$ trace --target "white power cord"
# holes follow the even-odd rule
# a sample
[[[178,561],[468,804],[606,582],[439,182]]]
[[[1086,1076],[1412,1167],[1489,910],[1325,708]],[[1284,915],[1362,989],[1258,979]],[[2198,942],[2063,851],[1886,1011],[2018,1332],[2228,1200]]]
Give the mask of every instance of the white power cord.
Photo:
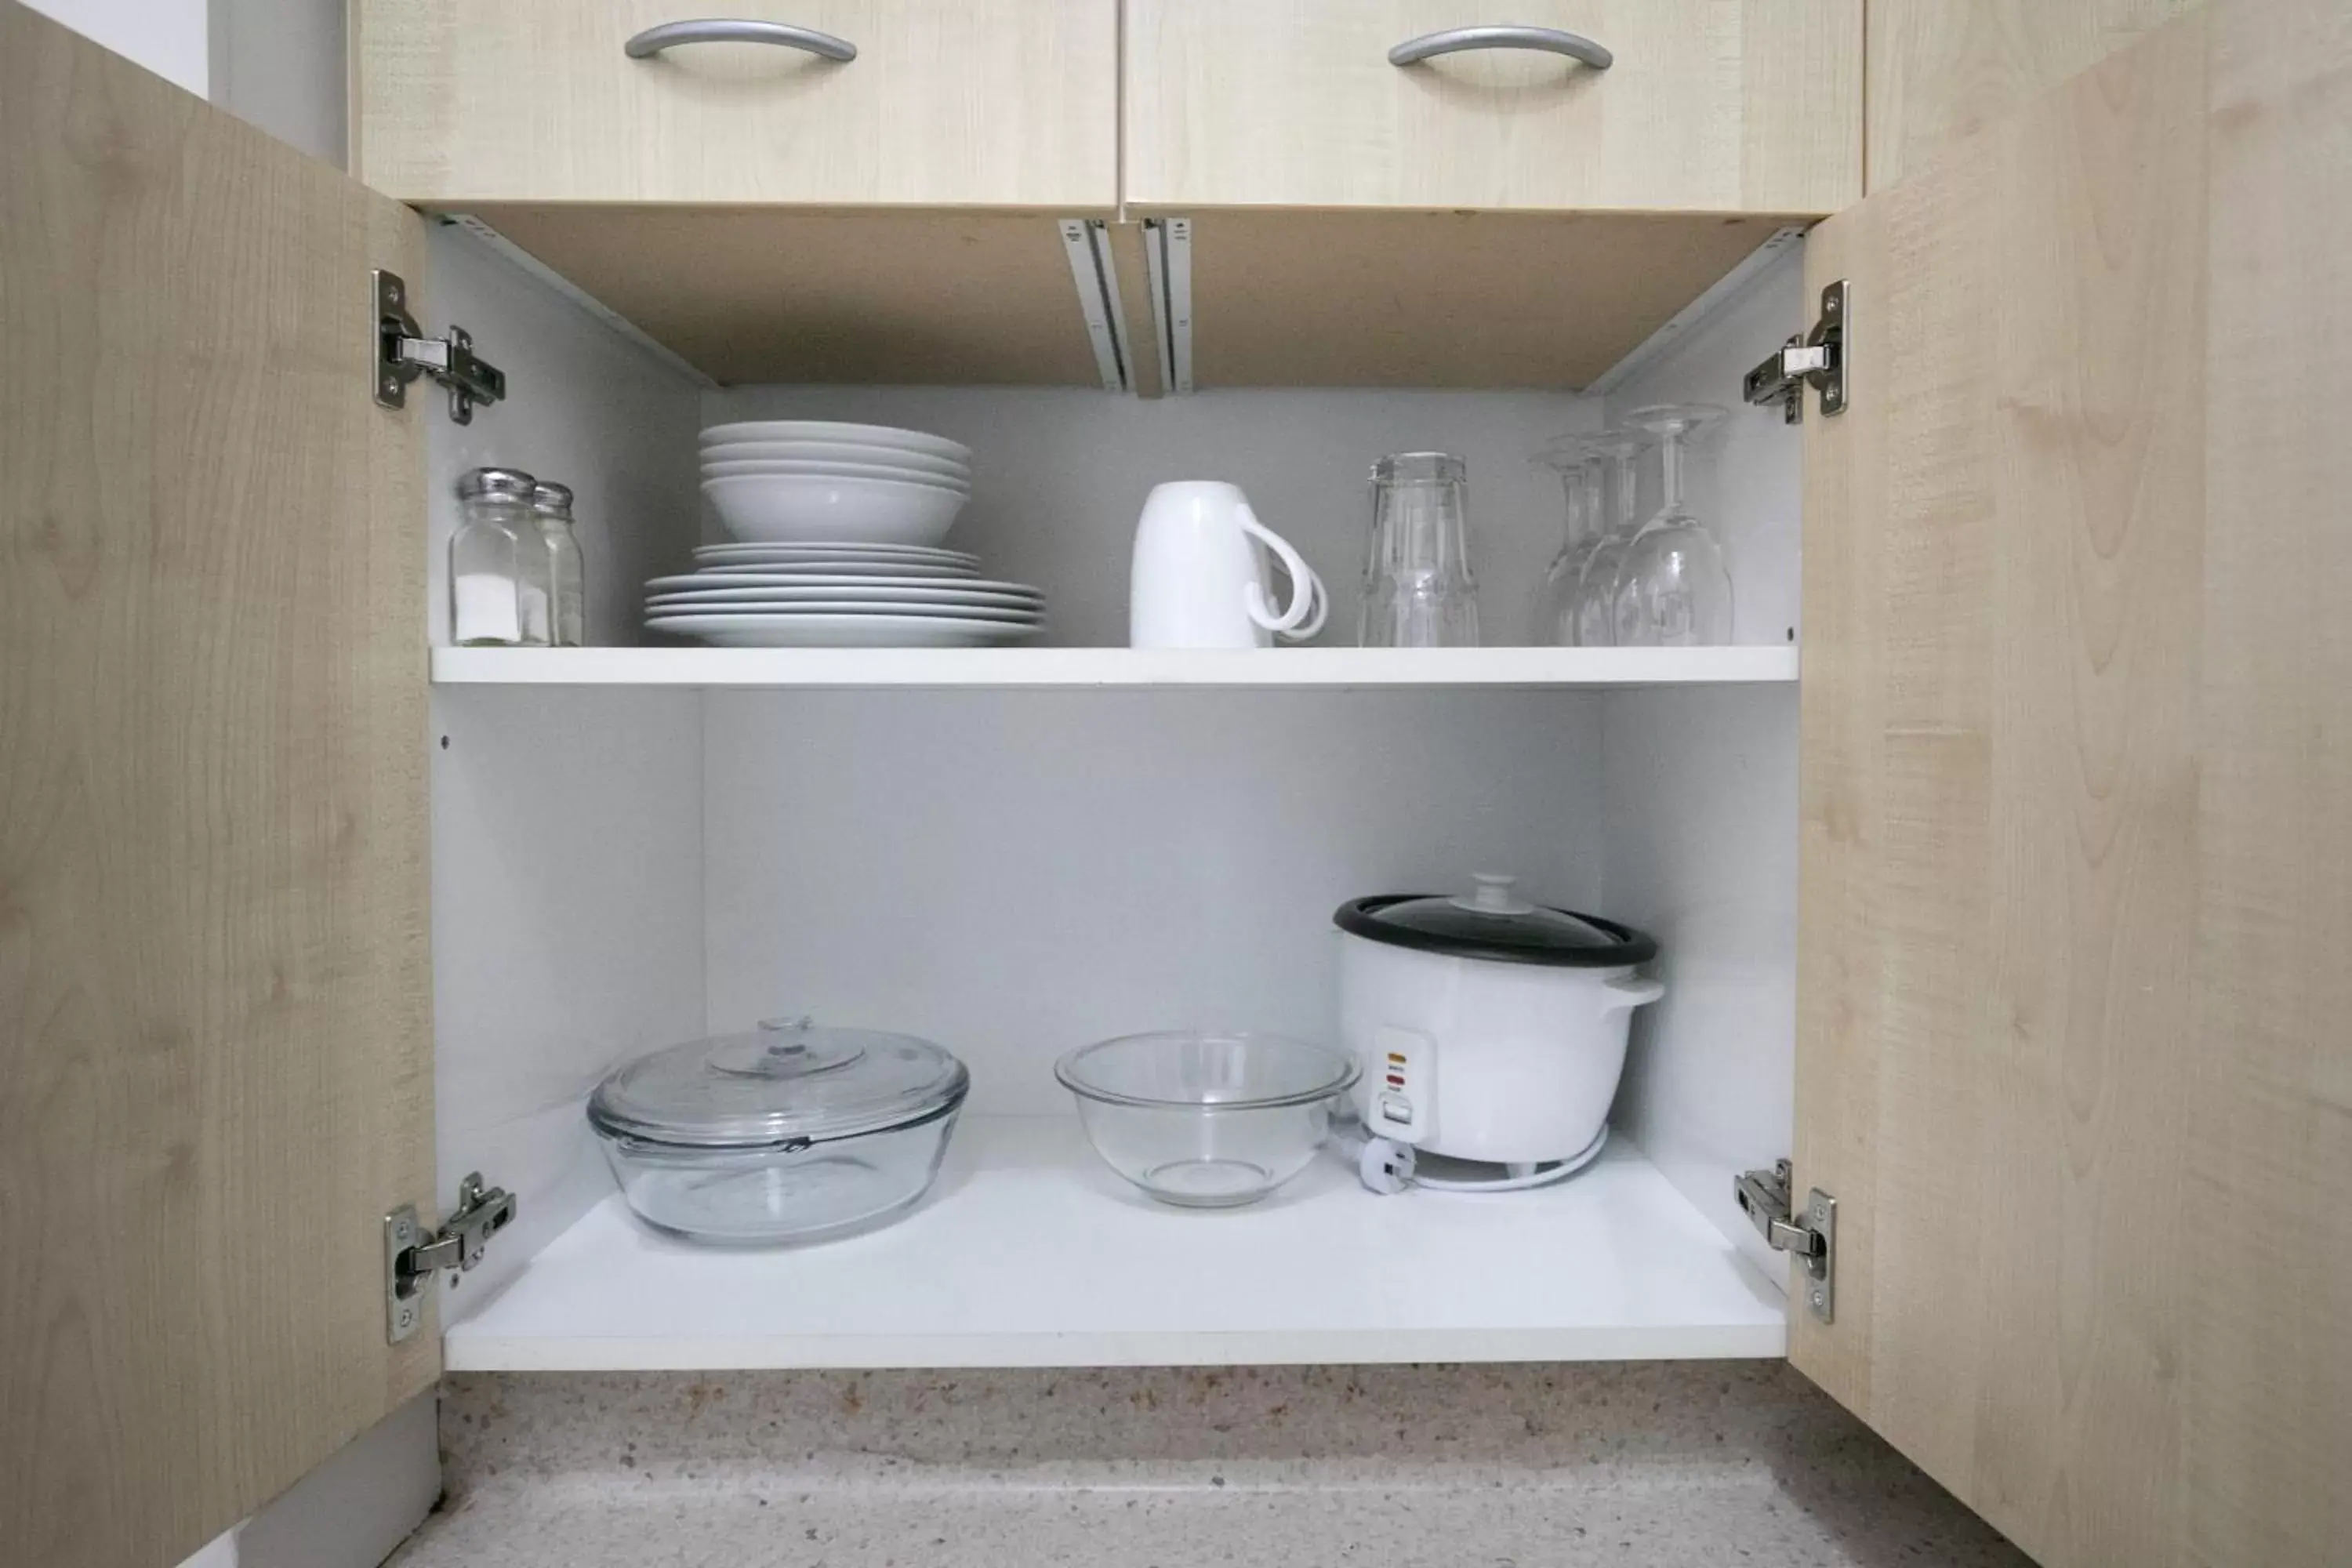
[[[1541,1164],[1507,1164],[1502,1177],[1476,1180],[1425,1176],[1418,1173],[1418,1152],[1412,1146],[1369,1134],[1360,1121],[1351,1119],[1334,1130],[1336,1136],[1355,1144],[1359,1178],[1369,1191],[1384,1195],[1398,1194],[1412,1186],[1449,1193],[1496,1193],[1525,1190],[1560,1181],[1589,1166],[1601,1153],[1610,1135],[1605,1124],[1587,1147],[1564,1161]]]

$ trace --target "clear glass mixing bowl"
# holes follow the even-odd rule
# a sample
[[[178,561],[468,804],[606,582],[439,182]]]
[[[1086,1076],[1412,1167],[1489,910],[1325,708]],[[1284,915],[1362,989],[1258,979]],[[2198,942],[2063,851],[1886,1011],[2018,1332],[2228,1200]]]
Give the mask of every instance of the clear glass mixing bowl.
[[[1096,1151],[1116,1172],[1156,1199],[1187,1207],[1227,1207],[1255,1202],[1303,1171],[1327,1139],[1336,1101],[1355,1083],[1359,1070],[1354,1059],[1334,1049],[1275,1034],[1191,1030],[1139,1034],[1104,1040],[1072,1052],[1056,1064],[1056,1078],[1076,1096],[1083,1125]]]

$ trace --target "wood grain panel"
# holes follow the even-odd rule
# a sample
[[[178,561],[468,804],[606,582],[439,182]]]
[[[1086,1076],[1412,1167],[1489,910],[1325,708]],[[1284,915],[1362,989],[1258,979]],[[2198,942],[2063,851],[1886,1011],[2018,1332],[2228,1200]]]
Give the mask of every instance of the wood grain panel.
[[[1102,212],[1117,202],[1118,11],[1112,0],[735,0],[710,13],[667,0],[358,0],[353,8],[353,168],[373,186],[410,202],[646,202],[1026,206]],[[625,58],[625,41],[651,25],[709,15],[801,24],[846,38],[859,48],[856,60],[837,64],[798,50],[743,44],[683,46],[645,61]]]
[[[2198,828],[2202,878],[2188,1187],[2179,1236],[2219,1238],[2215,1262],[2180,1257],[2177,1275],[2189,1299],[2186,1563],[2315,1568],[2352,1558],[2352,453],[2342,426],[2352,400],[2352,302],[2344,272],[2352,249],[2352,12],[2338,0],[2229,0],[2213,7],[2208,448],[2203,768]]]
[[[1125,199],[1141,206],[1285,205],[1643,210],[1828,214],[1860,196],[1863,15],[1860,0],[1521,0],[1507,16],[1466,14],[1455,0],[1126,0]],[[1563,28],[1596,38],[1616,56],[1612,68],[1597,72],[1557,55],[1523,51],[1464,52],[1402,69],[1385,58],[1392,45],[1438,29],[1496,21]]]
[[[9,1560],[55,1568],[140,1568],[178,1562],[435,1378],[437,1336],[385,1345],[379,1216],[394,1202],[427,1199],[433,1174],[424,750],[422,418],[373,407],[371,263],[418,273],[424,252],[415,216],[16,5],[0,0],[0,1508]]]
[[[1826,1328],[1792,1312],[1792,1360],[2037,1558],[2051,1564],[2168,1563],[2180,1536],[2189,1315],[2179,1241],[2196,1049],[2192,989],[2200,900],[2200,649],[2205,364],[2204,29],[2191,17],[2106,62],[1815,231],[1808,275],[1853,279],[1851,414],[1807,424],[1797,1175],[1841,1198],[1839,1321]]]
[[[1598,377],[1769,238],[1788,219],[1659,215],[1225,210],[1193,216],[1194,373],[1197,386],[1283,385],[1580,388]]]
[[[973,212],[646,205],[616,207],[488,204],[470,210],[505,237],[721,383],[993,384],[1101,385],[1076,288],[1054,216],[1042,212]]]
[[[1892,184],[1935,151],[2013,111],[2203,0],[1869,0],[1865,81],[1867,189],[1874,193]]]

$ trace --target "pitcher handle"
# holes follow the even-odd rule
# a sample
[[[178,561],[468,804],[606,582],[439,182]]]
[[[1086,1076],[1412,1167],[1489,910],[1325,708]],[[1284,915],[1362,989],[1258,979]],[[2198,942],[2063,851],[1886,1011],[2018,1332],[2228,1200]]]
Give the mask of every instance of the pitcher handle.
[[[1262,584],[1253,580],[1245,587],[1245,605],[1252,620],[1262,628],[1277,633],[1287,633],[1301,626],[1313,607],[1312,574],[1296,550],[1286,541],[1262,524],[1245,501],[1238,503],[1238,521],[1244,532],[1259,541],[1278,557],[1291,581],[1291,602],[1278,616],[1270,607]]]

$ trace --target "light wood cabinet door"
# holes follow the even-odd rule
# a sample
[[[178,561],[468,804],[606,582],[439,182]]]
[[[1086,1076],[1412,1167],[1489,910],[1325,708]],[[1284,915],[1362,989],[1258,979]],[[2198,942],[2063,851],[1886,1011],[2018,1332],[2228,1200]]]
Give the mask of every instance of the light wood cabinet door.
[[[1992,124],[1811,233],[1811,280],[1850,279],[1848,413],[1807,422],[1796,1184],[1838,1199],[1835,1321],[1791,1304],[1791,1361],[2043,1563],[2321,1567],[2352,1542],[2352,531],[2342,526],[2352,463],[2339,424],[2352,395],[2352,308],[2340,279],[2352,236],[2352,35],[2339,0],[2215,0]]]
[[[397,414],[374,406],[372,266],[419,276],[425,244],[415,215],[33,13],[0,0],[0,1559],[46,1568],[149,1568],[178,1563],[436,1377],[436,1333],[387,1344],[381,1215],[430,1196],[434,1171],[427,931],[422,427],[439,409],[428,394]]]
[[[2204,0],[1869,0],[1867,26],[1865,173],[1868,190],[1885,189],[1938,148],[2010,113]]]
[[[682,43],[639,59],[624,47],[645,29],[711,14],[676,0],[357,0],[354,9],[353,168],[377,190],[425,205],[479,202],[754,204],[1048,207],[1075,213],[1108,209],[1117,202],[1118,0],[732,0],[719,16],[812,28],[856,47],[845,63],[794,47],[747,42]]]
[[[1458,0],[1128,0],[1125,197],[1157,209],[1246,205],[1740,212],[1825,215],[1861,195],[1862,0],[1527,0],[1502,16]],[[1391,47],[1435,32],[1497,22],[1566,31],[1601,44],[1613,58],[1604,70],[1557,54],[1517,47],[1444,54],[1415,65],[1391,65]]]

